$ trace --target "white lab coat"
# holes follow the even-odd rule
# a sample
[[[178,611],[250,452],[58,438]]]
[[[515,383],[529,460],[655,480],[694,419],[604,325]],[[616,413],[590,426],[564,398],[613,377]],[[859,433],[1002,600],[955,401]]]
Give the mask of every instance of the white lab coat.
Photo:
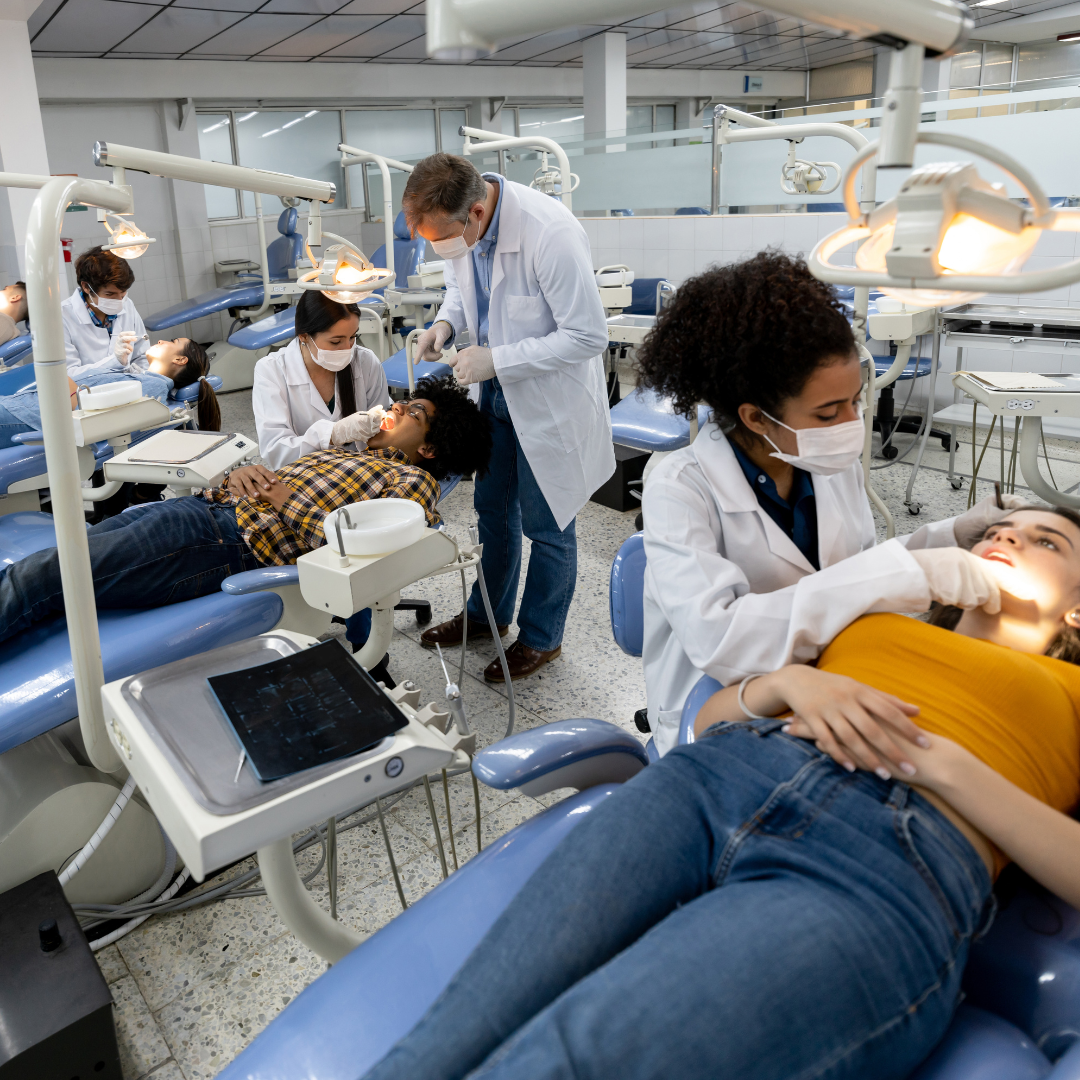
[[[661,755],[676,745],[683,701],[704,673],[729,686],[750,674],[771,672],[788,663],[812,661],[842,629],[862,614],[881,612],[915,613],[927,610],[931,600],[926,577],[907,549],[954,546],[953,519],[932,523],[905,537],[875,545],[875,530],[859,463],[837,475],[812,477],[817,509],[820,572],[761,507],[729,443],[715,423],[709,423],[691,446],[671,454],[648,476],[643,497],[645,558],[643,661],[650,723]]]
[[[95,325],[78,289],[61,303],[68,374],[75,381],[84,376],[112,371],[122,371],[126,368],[112,355],[112,339],[107,329]],[[113,333],[132,331],[137,335],[129,364],[131,371],[147,371],[149,364],[146,354],[149,343],[144,339],[145,327],[130,297],[125,297],[123,308],[113,324]]]
[[[588,239],[581,225],[559,201],[514,182],[502,180],[499,232],[494,257],[488,326],[494,364],[519,442],[560,530],[566,527],[590,497],[614,472],[615,462],[602,355],[608,343],[606,320],[595,281]],[[472,253],[445,263],[446,297],[438,316],[459,330],[467,325],[475,343],[478,323]],[[473,399],[479,401],[479,383],[470,388]]]
[[[298,340],[294,338],[284,349],[271,353],[257,362],[253,378],[252,403],[261,455],[271,469],[280,468],[307,454],[329,448],[334,422],[342,418],[340,395],[335,394],[334,411],[329,410],[307,371]],[[391,405],[385,374],[379,360],[371,350],[355,345],[351,362],[356,408],[362,412],[379,404],[387,408]]]

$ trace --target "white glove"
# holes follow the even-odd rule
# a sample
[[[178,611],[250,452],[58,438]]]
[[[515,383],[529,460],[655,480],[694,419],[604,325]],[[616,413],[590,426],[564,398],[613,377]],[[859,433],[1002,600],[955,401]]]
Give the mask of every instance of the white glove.
[[[496,373],[492,352],[490,348],[478,346],[471,346],[457,352],[455,357],[448,358],[447,362],[452,366],[457,381],[464,385],[481,382],[495,377]]]
[[[382,406],[376,406],[366,411],[358,411],[334,423],[331,436],[331,445],[344,445],[355,442],[366,444],[380,429],[382,421],[388,414]]]
[[[441,360],[443,348],[452,335],[452,329],[449,323],[444,320],[438,320],[415,340],[414,353],[415,358],[424,361],[436,362]]]
[[[957,546],[969,550],[982,539],[984,534],[989,527],[1008,515],[1012,511],[1028,505],[1027,499],[1014,494],[1005,494],[1000,497],[1005,509],[998,509],[995,496],[989,496],[976,503],[973,507],[954,519],[953,528]]]
[[[133,331],[118,331],[113,333],[111,340],[111,348],[112,354],[121,365],[126,366],[131,358],[135,341],[138,335]]]
[[[909,552],[926,575],[932,599],[944,605],[970,609],[983,607],[989,615],[1001,611],[1000,588],[990,569],[993,564],[957,547],[944,547],[917,550]]]

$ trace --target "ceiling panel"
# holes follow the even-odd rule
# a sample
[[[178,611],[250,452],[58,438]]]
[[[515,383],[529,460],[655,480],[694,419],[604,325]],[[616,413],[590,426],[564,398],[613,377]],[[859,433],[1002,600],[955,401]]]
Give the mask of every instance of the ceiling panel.
[[[375,58],[424,34],[424,17],[417,15],[398,15],[383,21],[373,29],[360,35],[353,40],[328,52],[329,56],[350,56],[360,58]]]
[[[289,56],[311,58],[345,43],[386,21],[387,16],[379,15],[332,15],[293,35],[264,51],[259,55],[282,57]]]
[[[129,37],[115,46],[113,50],[127,54],[134,52],[156,52],[175,56],[197,46],[210,35],[222,31],[245,17],[244,13],[225,11],[207,11],[179,8],[165,8]]]
[[[168,4],[134,0],[43,0],[29,22],[35,55],[187,56],[210,59],[318,60],[345,62],[425,63],[423,4],[411,0],[172,0]],[[746,68],[802,70],[871,56],[874,45],[845,39],[832,31],[773,14],[750,3],[707,0],[624,20],[595,18],[590,24],[507,41],[494,57],[474,63],[478,66],[580,66],[583,41],[611,26],[626,33],[629,66],[649,68]],[[1076,0],[1005,0],[1000,4],[971,10],[985,38],[990,28],[1025,15],[1066,6]]]
[[[219,55],[224,54],[247,57],[263,51],[318,21],[318,16],[288,15],[269,15],[257,13],[247,17],[223,32],[213,36],[209,34],[204,42],[190,51],[189,55],[196,57],[211,54]]]
[[[112,0],[69,0],[38,33],[33,40],[34,49],[103,53],[128,36],[160,10],[161,6],[138,3],[116,2]]]

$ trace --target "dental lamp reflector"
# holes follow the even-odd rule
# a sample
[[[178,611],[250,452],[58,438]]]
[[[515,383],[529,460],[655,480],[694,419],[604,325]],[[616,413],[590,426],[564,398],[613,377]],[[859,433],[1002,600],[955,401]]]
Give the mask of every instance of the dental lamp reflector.
[[[377,290],[396,281],[396,272],[383,268],[375,268],[363,253],[346,239],[324,230],[322,235],[338,242],[325,250],[321,259],[316,259],[308,246],[307,253],[315,268],[298,280],[309,289],[318,288],[328,298],[342,304],[353,304],[365,299]]]
[[[110,243],[102,245],[102,249],[129,260],[137,258],[144,254],[150,244],[157,241],[148,235],[127,216],[106,213],[104,224],[110,235]]]

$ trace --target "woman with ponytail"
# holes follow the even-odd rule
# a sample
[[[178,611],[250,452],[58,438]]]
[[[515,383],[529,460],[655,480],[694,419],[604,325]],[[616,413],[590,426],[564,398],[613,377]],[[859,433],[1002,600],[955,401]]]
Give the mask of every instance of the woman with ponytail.
[[[355,305],[340,304],[316,290],[303,293],[295,313],[296,337],[288,346],[261,359],[255,367],[252,401],[261,454],[270,469],[281,468],[305,455],[338,444],[362,449],[378,426],[378,415],[370,415],[373,409],[391,406],[385,375],[376,354],[354,342],[360,319]]]

